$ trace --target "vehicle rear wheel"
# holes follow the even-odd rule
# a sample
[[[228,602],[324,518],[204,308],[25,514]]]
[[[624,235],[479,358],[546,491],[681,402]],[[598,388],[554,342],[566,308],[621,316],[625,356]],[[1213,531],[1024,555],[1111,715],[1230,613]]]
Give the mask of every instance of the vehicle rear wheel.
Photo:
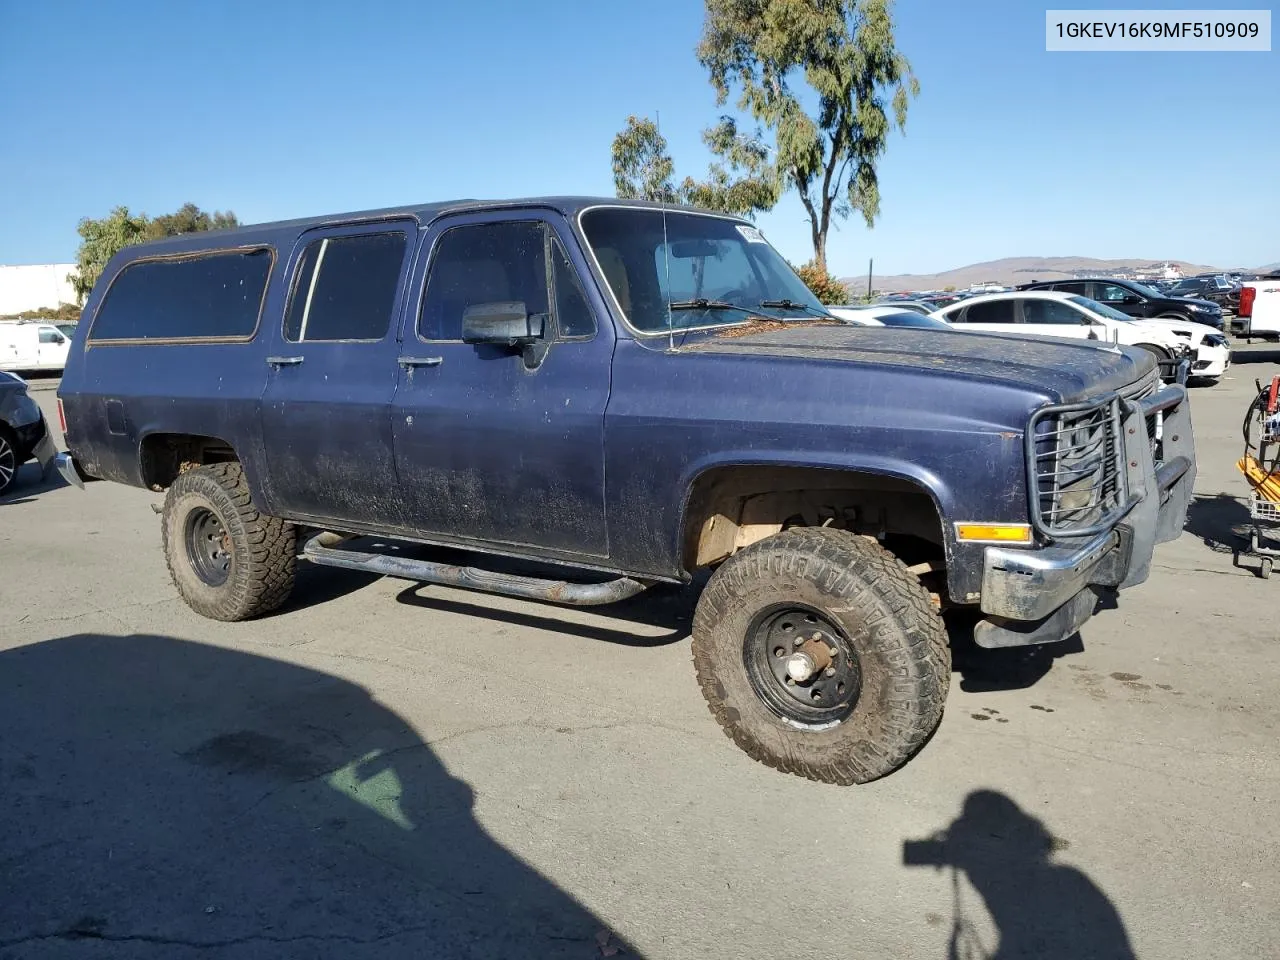
[[[15,436],[5,427],[0,424],[0,495],[6,492],[12,485],[16,479],[18,468],[21,464],[17,450]]]
[[[179,475],[167,492],[163,510],[162,528],[167,562],[173,582],[187,604],[198,613],[215,620],[238,621],[265,614],[279,607],[292,591],[296,562],[296,533],[293,524],[259,513],[253,504],[239,463],[221,463],[194,468]]]
[[[725,732],[751,757],[776,769],[821,781],[840,784],[863,783],[889,774],[907,762],[925,743],[939,724],[950,679],[950,654],[942,621],[920,581],[895,557],[872,540],[841,530],[801,527],[772,536],[732,556],[713,575],[699,601],[694,619],[692,648],[698,681],[711,711]]]

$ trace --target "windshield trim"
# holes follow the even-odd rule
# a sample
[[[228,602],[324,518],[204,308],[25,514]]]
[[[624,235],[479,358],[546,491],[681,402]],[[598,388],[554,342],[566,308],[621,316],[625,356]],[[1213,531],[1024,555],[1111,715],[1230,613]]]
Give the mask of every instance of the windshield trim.
[[[587,238],[582,222],[583,216],[589,212],[602,209],[645,210],[661,212],[673,209],[680,214],[706,217],[754,227],[749,220],[732,215],[698,210],[678,205],[667,205],[651,202],[647,204],[620,204],[602,203],[590,205],[579,210],[573,220],[580,244],[584,249],[596,274],[597,285],[607,294],[607,301],[616,317],[621,318],[624,328],[636,339],[668,338],[675,334],[721,330],[743,325],[752,321],[741,320],[686,327],[671,330],[645,331],[634,326],[618,301],[597,258],[594,248]]]

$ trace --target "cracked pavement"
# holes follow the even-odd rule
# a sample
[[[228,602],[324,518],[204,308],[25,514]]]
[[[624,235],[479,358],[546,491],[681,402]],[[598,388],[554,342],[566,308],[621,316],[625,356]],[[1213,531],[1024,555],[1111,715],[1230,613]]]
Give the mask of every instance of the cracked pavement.
[[[1199,463],[1198,499],[1188,534],[1158,550],[1153,578],[1085,625],[1080,642],[1052,649],[984,653],[961,647],[943,725],[923,753],[898,774],[862,788],[833,788],[781,775],[751,762],[716,728],[695,687],[687,637],[693,592],[669,590],[591,612],[304,566],[296,595],[280,615],[242,625],[202,621],[177,600],[167,578],[151,492],[98,483],[83,491],[40,480],[33,464],[0,504],[0,958],[365,957],[946,958],[953,937],[980,956],[1218,958],[1273,955],[1280,938],[1280,588],[1233,564],[1228,540],[1242,513],[1239,426],[1255,378],[1280,373],[1280,348],[1242,347],[1222,386],[1192,390]],[[34,394],[55,424],[53,380],[34,381]]]

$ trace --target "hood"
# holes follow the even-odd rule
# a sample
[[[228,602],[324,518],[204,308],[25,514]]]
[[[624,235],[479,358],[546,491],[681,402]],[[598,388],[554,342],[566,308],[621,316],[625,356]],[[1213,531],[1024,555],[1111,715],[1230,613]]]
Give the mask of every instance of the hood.
[[[1129,329],[1167,336],[1175,336],[1178,332],[1189,333],[1191,337],[1177,337],[1182,341],[1193,345],[1198,343],[1207,335],[1214,332],[1211,328],[1201,323],[1190,321],[1151,319],[1133,319],[1124,325]]]
[[[1208,312],[1220,312],[1221,306],[1213,301],[1198,297],[1188,297],[1176,296],[1174,297],[1165,297],[1167,301],[1177,304],[1183,304],[1190,303],[1195,305]]]
[[[1156,365],[1153,356],[1144,350],[1062,339],[1024,337],[995,334],[903,328],[836,326],[800,323],[785,329],[731,337],[711,337],[685,347],[691,351],[774,357],[815,361],[838,361],[885,368],[908,368],[967,379],[1015,386],[1046,395],[1056,402],[1075,402],[1117,390],[1147,376]]]

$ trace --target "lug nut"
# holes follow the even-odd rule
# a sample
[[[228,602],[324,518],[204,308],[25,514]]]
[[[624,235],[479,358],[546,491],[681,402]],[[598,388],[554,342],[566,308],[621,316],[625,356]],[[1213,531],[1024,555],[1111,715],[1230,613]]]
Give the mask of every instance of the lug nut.
[[[794,641],[794,646],[798,647],[803,645],[805,639],[801,637],[797,637]]]
[[[829,654],[834,658],[834,657],[838,656],[839,650],[834,646],[829,646],[828,649]]]
[[[834,667],[828,667],[825,671],[825,677],[831,677],[835,675],[836,671]]]

